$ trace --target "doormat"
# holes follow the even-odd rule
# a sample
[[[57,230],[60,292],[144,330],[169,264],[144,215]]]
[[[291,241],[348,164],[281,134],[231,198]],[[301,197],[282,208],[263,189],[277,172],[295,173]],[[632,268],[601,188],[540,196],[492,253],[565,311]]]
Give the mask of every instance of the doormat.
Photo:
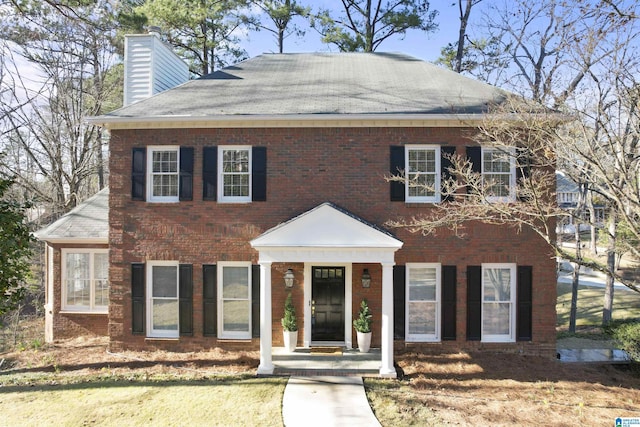
[[[312,347],[311,349],[311,353],[314,354],[314,353],[321,354],[325,354],[342,355],[342,348],[340,347]]]

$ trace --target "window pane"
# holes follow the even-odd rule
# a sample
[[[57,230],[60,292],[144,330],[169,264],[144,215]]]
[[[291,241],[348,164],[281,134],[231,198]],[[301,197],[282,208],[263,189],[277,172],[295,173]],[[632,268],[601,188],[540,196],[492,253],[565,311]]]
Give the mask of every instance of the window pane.
[[[411,268],[409,274],[409,301],[436,301],[436,268]]]
[[[245,197],[249,195],[249,174],[243,174],[241,175],[237,174],[225,174],[223,178],[224,180],[224,195],[232,197]]]
[[[483,334],[490,335],[510,335],[510,303],[485,303],[483,310]]]
[[[223,299],[248,299],[249,295],[248,272],[248,267],[223,267]]]
[[[429,197],[435,195],[435,174],[409,174],[409,196],[416,197]]]
[[[96,253],[94,256],[94,305],[103,307],[108,306],[109,297],[108,266],[108,253]]]
[[[178,169],[177,164],[177,150],[171,150],[169,151],[153,151],[153,162],[152,160],[153,168],[153,173],[177,173]]]
[[[249,150],[243,150],[223,150],[223,172],[227,173],[249,172]]]
[[[409,302],[409,329],[408,333],[412,335],[415,334],[419,335],[422,334],[436,334],[436,302]]]
[[[248,300],[241,301],[237,301],[224,301],[223,306],[223,330],[229,332],[249,332],[249,319],[250,305]]]
[[[153,329],[158,330],[173,331],[177,331],[178,327],[178,300],[154,300],[152,310],[153,308]]]
[[[153,195],[158,197],[167,196],[178,196],[178,175],[176,174],[174,175],[153,175]]]
[[[498,301],[507,302],[511,301],[511,269],[507,268],[485,268],[483,271],[483,287],[484,301]]]
[[[90,253],[68,253],[66,257],[66,267],[67,281],[66,286],[67,296],[66,305],[85,306],[90,307],[90,286],[91,282],[90,277]]]
[[[156,298],[158,297],[177,298],[177,266],[152,266],[152,297]]]

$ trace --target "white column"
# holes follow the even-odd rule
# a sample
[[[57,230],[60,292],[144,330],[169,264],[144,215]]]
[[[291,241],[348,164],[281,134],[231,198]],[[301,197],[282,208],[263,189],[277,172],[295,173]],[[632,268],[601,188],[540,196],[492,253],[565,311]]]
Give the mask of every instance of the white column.
[[[388,378],[396,378],[396,371],[394,367],[394,342],[393,335],[394,331],[393,312],[393,263],[382,263],[382,322],[381,326],[382,330],[381,337],[381,367],[379,372],[381,377]]]
[[[264,374],[269,375],[274,373],[274,367],[272,361],[272,311],[271,288],[271,262],[259,262],[260,268],[260,362],[257,370],[257,374]]]

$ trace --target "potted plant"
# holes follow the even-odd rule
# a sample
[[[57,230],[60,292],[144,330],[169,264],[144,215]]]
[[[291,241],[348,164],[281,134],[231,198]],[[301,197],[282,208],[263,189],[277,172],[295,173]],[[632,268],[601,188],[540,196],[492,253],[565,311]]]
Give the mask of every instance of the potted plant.
[[[289,352],[293,352],[295,350],[297,343],[297,333],[298,329],[296,317],[295,308],[292,302],[292,294],[289,293],[285,302],[284,315],[281,321],[283,327],[284,345]]]
[[[366,299],[361,302],[358,317],[353,321],[353,325],[357,333],[357,339],[359,351],[366,354],[369,350],[371,341],[371,333],[372,315],[369,309]]]

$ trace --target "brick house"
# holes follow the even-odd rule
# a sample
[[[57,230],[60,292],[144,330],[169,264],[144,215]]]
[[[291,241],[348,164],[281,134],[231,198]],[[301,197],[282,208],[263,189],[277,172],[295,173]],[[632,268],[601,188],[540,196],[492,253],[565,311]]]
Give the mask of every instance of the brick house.
[[[406,184],[387,182],[383,177],[405,169],[414,177],[438,184],[448,174],[445,153],[467,154],[486,173],[497,157],[467,138],[490,104],[502,100],[503,91],[405,55],[385,53],[264,54],[90,120],[111,130],[108,238],[109,289],[108,332],[112,349],[159,349],[196,351],[205,348],[260,349],[259,374],[273,373],[272,348],[283,344],[280,322],[286,297],[291,292],[298,315],[298,346],[337,345],[350,348],[356,344],[352,321],[363,298],[367,300],[374,316],[372,346],[381,349],[380,376],[395,377],[394,352],[406,349],[429,352],[487,349],[555,356],[556,265],[549,248],[534,232],[473,222],[466,237],[460,238],[444,230],[433,238],[400,229],[388,230],[383,226],[388,219],[417,216],[445,202],[438,191],[429,192]],[[51,298],[62,298],[65,250],[51,242]],[[504,179],[513,187],[517,178],[515,162],[507,162]],[[293,273],[293,285],[287,288],[282,277]]]

